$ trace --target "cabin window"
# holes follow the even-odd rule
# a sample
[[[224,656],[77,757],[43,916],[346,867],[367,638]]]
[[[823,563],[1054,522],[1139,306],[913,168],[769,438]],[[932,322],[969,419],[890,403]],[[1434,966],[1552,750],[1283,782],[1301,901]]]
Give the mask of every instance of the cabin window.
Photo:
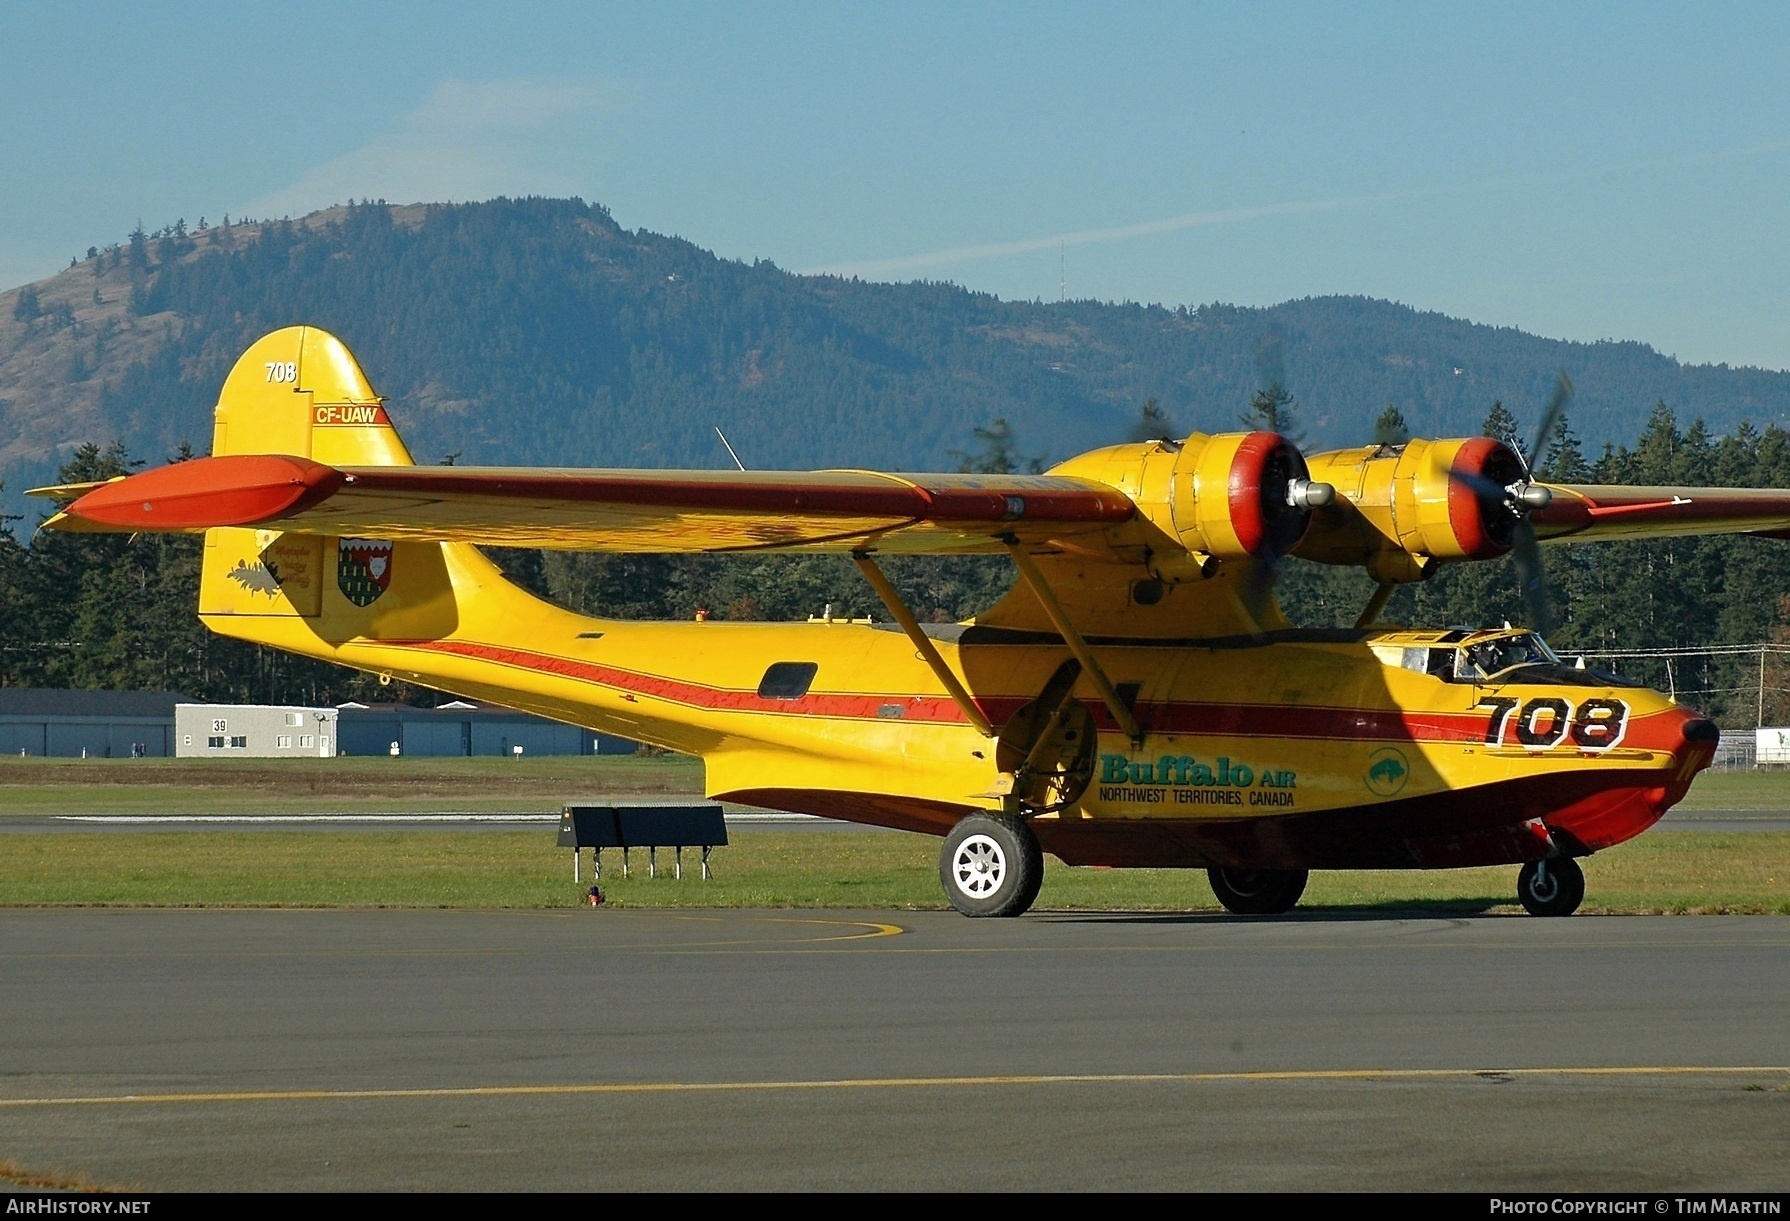
[[[818,671],[818,664],[811,662],[778,662],[769,666],[758,687],[757,693],[760,698],[779,700],[796,700],[806,695]]]

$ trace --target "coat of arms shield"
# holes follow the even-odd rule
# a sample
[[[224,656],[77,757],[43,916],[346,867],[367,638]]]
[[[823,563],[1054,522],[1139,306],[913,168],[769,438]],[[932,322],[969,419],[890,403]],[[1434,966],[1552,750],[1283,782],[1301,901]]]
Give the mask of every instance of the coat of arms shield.
[[[393,545],[390,540],[342,537],[339,541],[337,575],[338,586],[345,597],[358,606],[365,607],[377,600],[389,587],[392,575]]]

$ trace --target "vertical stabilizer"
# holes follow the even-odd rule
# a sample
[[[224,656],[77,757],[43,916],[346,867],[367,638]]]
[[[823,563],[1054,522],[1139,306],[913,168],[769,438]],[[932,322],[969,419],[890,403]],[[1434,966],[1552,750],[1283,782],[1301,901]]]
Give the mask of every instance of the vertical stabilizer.
[[[272,332],[256,342],[240,358],[225,381],[215,410],[213,455],[256,454],[287,454],[345,466],[410,465],[414,463],[353,355],[338,338],[316,327],[295,326]]]

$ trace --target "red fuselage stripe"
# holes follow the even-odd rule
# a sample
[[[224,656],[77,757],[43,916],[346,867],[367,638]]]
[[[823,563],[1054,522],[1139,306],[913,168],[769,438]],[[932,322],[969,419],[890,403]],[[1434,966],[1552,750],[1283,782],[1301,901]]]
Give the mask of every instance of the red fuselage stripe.
[[[794,700],[767,699],[750,690],[727,689],[519,649],[467,641],[414,641],[398,646],[461,656],[596,684],[633,694],[710,710],[877,720],[891,704],[901,709],[901,721],[967,723],[957,706],[946,697],[893,694],[810,694]],[[1383,711],[1331,706],[1286,706],[1193,702],[1143,702],[1136,708],[1140,720],[1150,732],[1207,736],[1453,742],[1483,742],[1491,714]],[[1680,744],[1683,713],[1676,710],[1639,716],[1631,720],[1622,745],[1673,751]],[[1001,724],[1028,701],[1026,697],[979,697],[976,702],[995,724]],[[1116,729],[1103,709],[1090,704],[1103,728]]]

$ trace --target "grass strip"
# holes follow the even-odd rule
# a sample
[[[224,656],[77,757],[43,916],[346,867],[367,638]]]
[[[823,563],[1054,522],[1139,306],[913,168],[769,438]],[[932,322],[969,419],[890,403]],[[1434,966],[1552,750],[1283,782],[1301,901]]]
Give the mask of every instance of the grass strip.
[[[564,802],[588,796],[699,796],[703,786],[703,764],[688,756],[659,754],[627,756],[549,757],[515,760],[496,758],[384,758],[195,760],[185,759],[71,759],[0,756],[0,815],[86,813],[269,813],[385,811],[557,811]]]
[[[583,904],[585,885],[572,883],[569,851],[555,848],[551,830],[521,831],[192,832],[6,835],[0,842],[0,906],[136,906],[562,908]],[[635,852],[633,877],[621,879],[618,852],[605,852],[604,889],[610,903],[625,907],[676,908],[726,907],[931,909],[945,907],[936,872],[939,839],[901,832],[752,829],[734,830],[732,845],[714,852],[714,880],[699,880],[698,853],[686,852],[684,880],[671,880],[671,852],[660,852],[660,877],[648,879],[645,852]],[[1790,914],[1790,834],[1656,831],[1584,862],[1588,880],[1584,911],[1608,913]],[[1314,873],[1301,907],[1335,912],[1514,912],[1515,867],[1440,871],[1326,871]],[[1217,910],[1200,871],[1072,869],[1050,860],[1039,906],[1083,910]]]
[[[624,756],[496,758],[346,757],[331,759],[81,759],[0,756],[0,814],[290,812],[381,810],[424,812],[439,810],[556,810],[566,801],[593,795],[697,796],[703,792],[703,764],[693,757],[660,753]],[[1790,770],[1701,774],[1681,807],[1687,809],[1790,810]]]

